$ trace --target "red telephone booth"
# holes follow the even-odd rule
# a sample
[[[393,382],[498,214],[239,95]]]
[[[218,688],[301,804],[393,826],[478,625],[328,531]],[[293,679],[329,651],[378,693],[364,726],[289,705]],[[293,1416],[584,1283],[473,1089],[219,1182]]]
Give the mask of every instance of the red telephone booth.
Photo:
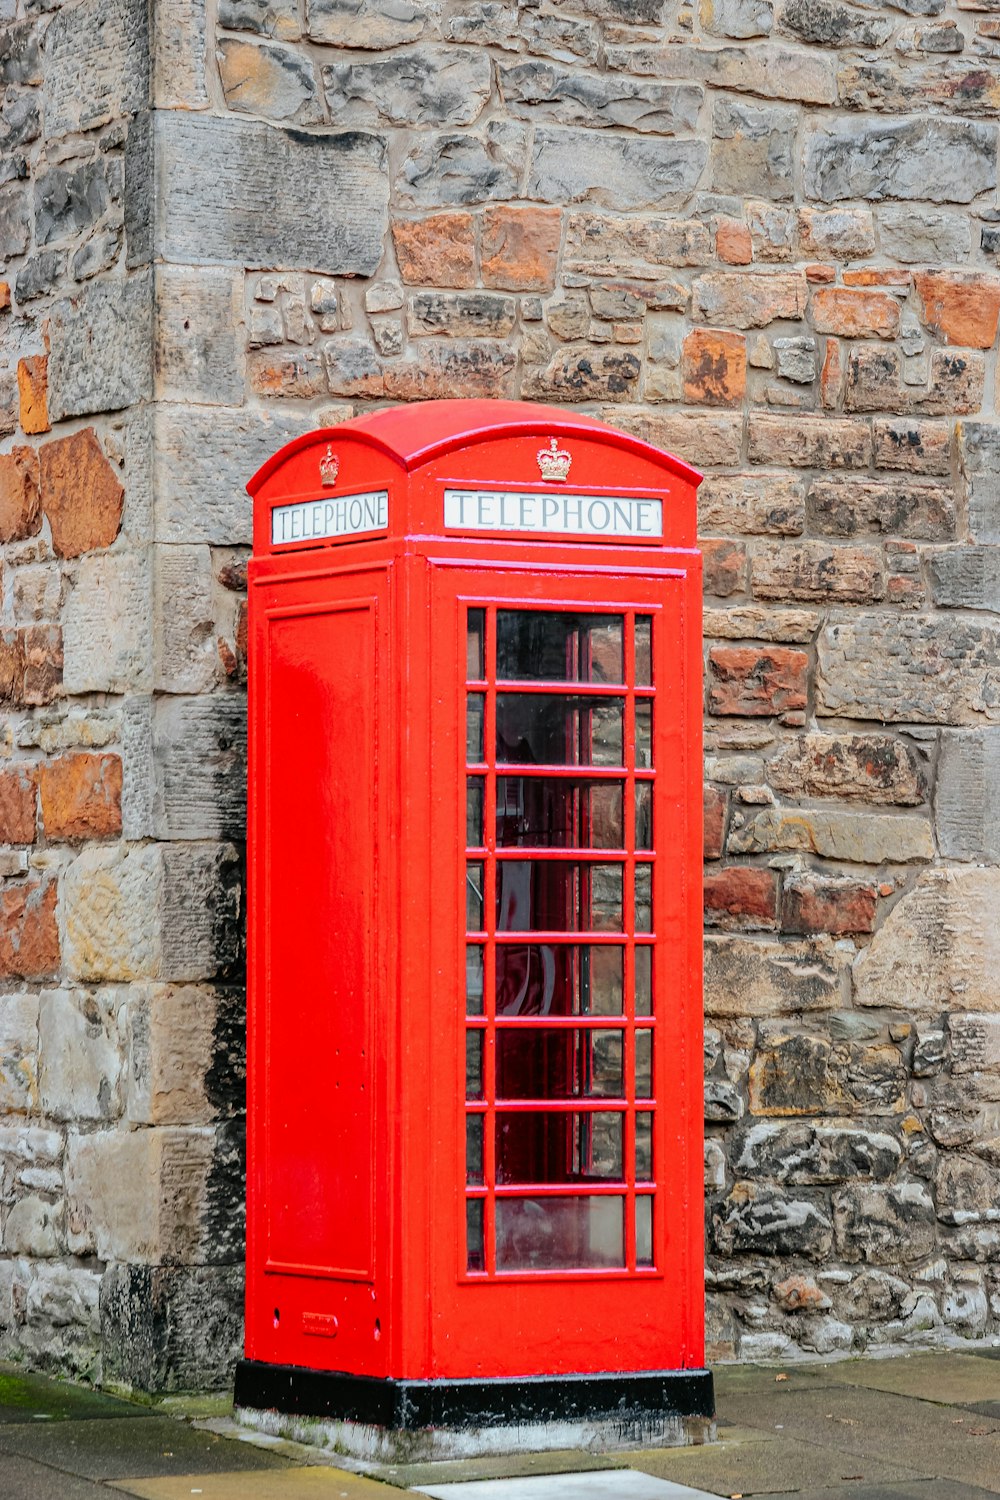
[[[588,417],[522,403],[445,401],[382,411],[289,443],[254,476],[254,555],[250,564],[249,1133],[246,1357],[238,1370],[236,1404],[395,1429],[614,1419],[643,1439],[714,1409],[703,1344],[700,557],[695,548],[695,470]]]

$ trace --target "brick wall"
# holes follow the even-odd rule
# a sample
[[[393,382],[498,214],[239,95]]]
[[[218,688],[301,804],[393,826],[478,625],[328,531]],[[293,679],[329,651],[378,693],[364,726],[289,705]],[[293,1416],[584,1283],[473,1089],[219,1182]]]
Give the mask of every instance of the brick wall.
[[[710,1355],[744,1357],[996,1332],[1000,1312],[1000,1045],[996,916],[1000,903],[1000,422],[996,414],[1000,217],[996,204],[1000,29],[993,1],[656,0],[161,0],[151,38],[138,0],[0,0],[1,246],[10,263],[0,322],[0,535],[4,541],[0,684],[9,708],[1,769],[0,1317],[4,1348],[147,1384],[184,1384],[210,1349],[220,1380],[239,1338],[241,837],[247,475],[287,437],[383,403],[443,396],[521,396],[592,411],[703,468],[701,518],[706,560],[706,1089]]]

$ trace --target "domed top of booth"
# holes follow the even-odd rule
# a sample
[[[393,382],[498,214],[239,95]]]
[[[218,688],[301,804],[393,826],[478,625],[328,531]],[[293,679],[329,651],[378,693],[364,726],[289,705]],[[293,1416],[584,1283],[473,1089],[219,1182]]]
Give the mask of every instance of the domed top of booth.
[[[690,465],[644,441],[620,431],[591,416],[528,401],[452,399],[414,403],[382,409],[327,429],[317,429],[289,442],[268,459],[247,484],[248,493],[255,497],[270,478],[299,452],[321,443],[355,441],[394,459],[409,473],[453,450],[504,437],[585,435],[599,437],[601,442],[650,461],[691,485],[698,486],[703,476]]]

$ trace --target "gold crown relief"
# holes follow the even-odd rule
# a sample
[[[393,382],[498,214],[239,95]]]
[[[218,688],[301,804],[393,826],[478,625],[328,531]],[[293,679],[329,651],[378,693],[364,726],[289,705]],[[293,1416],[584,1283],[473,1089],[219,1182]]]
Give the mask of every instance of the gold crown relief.
[[[572,458],[569,452],[558,448],[556,438],[552,437],[548,449],[543,448],[537,451],[537,460],[542,479],[546,481],[563,481],[567,479],[572,462]]]
[[[321,458],[319,465],[321,481],[324,487],[329,487],[335,485],[338,476],[340,464],[339,459],[332,451],[332,446],[328,446],[326,452]]]

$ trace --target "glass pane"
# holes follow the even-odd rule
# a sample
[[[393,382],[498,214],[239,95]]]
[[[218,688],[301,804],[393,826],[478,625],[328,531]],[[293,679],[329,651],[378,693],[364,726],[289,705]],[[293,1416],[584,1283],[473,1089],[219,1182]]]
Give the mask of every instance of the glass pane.
[[[484,609],[469,609],[467,616],[467,676],[469,680],[479,681],[485,678],[484,654],[485,613]]]
[[[648,864],[636,864],[635,869],[635,918],[634,922],[635,932],[652,932],[652,866]]]
[[[467,759],[470,764],[482,764],[485,758],[484,736],[485,695],[478,693],[470,693],[467,697]]]
[[[635,1161],[635,1176],[638,1181],[653,1181],[653,1154],[652,1133],[653,1115],[649,1112],[640,1112],[636,1114]]]
[[[653,1196],[644,1195],[636,1198],[635,1202],[636,1218],[636,1262],[638,1266],[653,1266],[652,1230]]]
[[[636,1030],[635,1036],[636,1098],[652,1098],[652,1031],[648,1029]]]
[[[470,1101],[483,1098],[483,1034],[481,1030],[469,1028],[466,1033],[466,1096]]]
[[[635,700],[635,764],[637,769],[649,769],[653,767],[652,746],[652,712],[653,706],[651,700]]]
[[[474,1186],[484,1184],[484,1117],[478,1114],[471,1114],[466,1116],[466,1151],[467,1183]]]
[[[635,641],[635,685],[640,686],[652,686],[652,619],[648,616],[637,616],[634,623]]]
[[[574,1112],[498,1111],[496,1117],[496,1180],[498,1184],[590,1182],[623,1179],[623,1115],[618,1112]]]
[[[593,782],[537,777],[502,777],[497,782],[496,834],[498,846],[565,847],[619,849],[624,848],[624,829],[623,812],[624,784],[620,782]]]
[[[469,777],[467,781],[467,821],[466,842],[469,847],[482,847],[483,840],[484,777]]]
[[[605,1016],[622,1014],[624,959],[624,949],[613,945],[533,944],[524,946],[502,944],[496,948],[496,1010],[498,1015],[594,1015]]]
[[[496,909],[498,930],[503,932],[538,931],[622,931],[623,866],[619,864],[598,864],[550,859],[546,860],[505,860],[497,863]]]
[[[636,946],[635,951],[635,1015],[646,1016],[652,1014],[652,948],[648,946]]]
[[[653,817],[652,782],[637,782],[635,788],[635,849],[640,850],[652,850],[653,844],[652,815]]]
[[[484,1203],[481,1198],[467,1199],[466,1211],[467,1253],[467,1266],[469,1271],[483,1271],[485,1267],[484,1236]]]
[[[500,693],[497,697],[496,753],[498,762],[509,764],[621,766],[623,762],[623,698],[591,698],[569,695]]]
[[[484,884],[484,864],[480,861],[469,861],[467,865],[466,900],[466,921],[468,931],[482,931],[484,914],[483,892]]]
[[[497,1269],[505,1271],[605,1267],[624,1267],[624,1199],[616,1196],[598,1197],[502,1198],[496,1202],[496,1245]]]
[[[624,617],[528,610],[499,610],[497,616],[497,679],[504,680],[623,682]]]
[[[496,1097],[510,1099],[563,1099],[577,1097],[622,1097],[624,1090],[623,1052],[623,1032],[619,1030],[550,1029],[532,1026],[510,1030],[498,1029],[496,1040]]]
[[[466,1013],[471,1016],[483,1014],[484,984],[484,959],[482,946],[468,945],[466,949]]]

